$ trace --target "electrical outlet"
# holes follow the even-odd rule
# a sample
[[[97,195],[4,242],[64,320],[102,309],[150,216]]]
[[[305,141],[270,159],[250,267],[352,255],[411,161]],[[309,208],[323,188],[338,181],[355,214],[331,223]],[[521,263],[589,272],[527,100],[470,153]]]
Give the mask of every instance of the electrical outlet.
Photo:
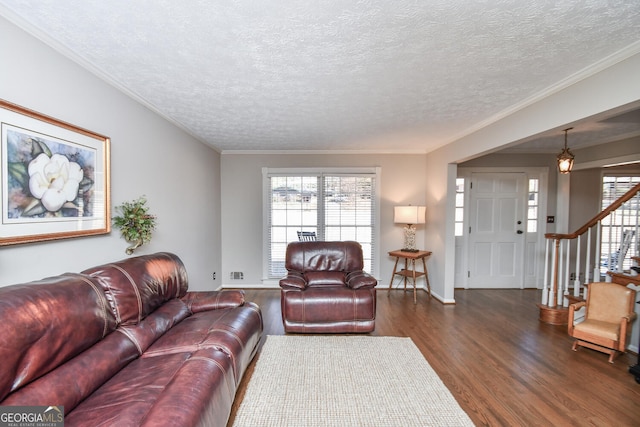
[[[216,272],[213,272],[212,277],[213,280],[216,280]]]

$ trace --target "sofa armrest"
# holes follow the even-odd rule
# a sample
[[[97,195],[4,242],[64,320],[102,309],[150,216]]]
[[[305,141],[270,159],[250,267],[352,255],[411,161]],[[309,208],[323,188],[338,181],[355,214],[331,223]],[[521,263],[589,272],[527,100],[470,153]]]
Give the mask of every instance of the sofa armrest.
[[[302,273],[291,271],[289,271],[286,277],[282,278],[279,282],[280,287],[285,288],[289,288],[306,289],[308,285],[307,281],[305,279],[302,274]]]
[[[238,307],[244,305],[245,301],[245,293],[241,290],[224,290],[222,291],[191,291],[181,298],[182,300],[187,306],[191,313],[195,313],[204,311]]]
[[[350,273],[346,277],[346,284],[349,288],[353,289],[368,288],[374,288],[377,284],[377,280],[372,276],[362,271],[355,271]]]

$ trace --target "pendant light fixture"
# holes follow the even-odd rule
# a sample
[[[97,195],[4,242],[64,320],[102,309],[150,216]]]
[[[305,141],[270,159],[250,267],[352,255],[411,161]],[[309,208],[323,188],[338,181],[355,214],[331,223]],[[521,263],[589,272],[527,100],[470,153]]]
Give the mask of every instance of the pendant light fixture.
[[[573,166],[574,160],[574,156],[569,150],[567,146],[567,134],[569,130],[574,128],[568,128],[564,130],[565,134],[565,142],[563,151],[557,156],[558,169],[561,174],[567,174],[571,172]]]

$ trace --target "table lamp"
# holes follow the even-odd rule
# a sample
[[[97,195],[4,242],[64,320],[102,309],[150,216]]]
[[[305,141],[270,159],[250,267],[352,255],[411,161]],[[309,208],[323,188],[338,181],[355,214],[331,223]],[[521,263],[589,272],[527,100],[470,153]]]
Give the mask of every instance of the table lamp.
[[[413,224],[424,224],[426,219],[426,206],[415,206],[409,205],[407,206],[398,206],[394,207],[394,223],[398,223],[407,224],[404,228],[404,246],[402,251],[409,252],[418,252],[415,241],[415,237],[416,229]]]

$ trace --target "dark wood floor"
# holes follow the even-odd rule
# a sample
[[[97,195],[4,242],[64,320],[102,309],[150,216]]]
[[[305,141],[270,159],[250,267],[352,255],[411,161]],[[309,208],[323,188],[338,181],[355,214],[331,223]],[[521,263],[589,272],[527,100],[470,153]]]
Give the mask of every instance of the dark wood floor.
[[[400,290],[387,291],[383,288],[378,290],[376,329],[372,335],[385,336],[407,336],[411,338],[465,411],[478,426],[640,426],[640,386],[628,371],[628,366],[636,363],[637,356],[629,353],[618,357],[612,365],[605,354],[582,348],[575,352],[571,350],[572,339],[567,335],[566,327],[547,325],[538,321],[538,310],[535,305],[539,300],[540,290],[459,290],[455,292],[456,305],[445,305],[429,297],[424,290],[418,294],[418,303],[414,305],[411,293]],[[263,311],[266,335],[283,335],[278,290],[247,290],[247,299],[258,303]],[[256,358],[248,369],[236,397],[230,424],[241,401],[255,364]]]

